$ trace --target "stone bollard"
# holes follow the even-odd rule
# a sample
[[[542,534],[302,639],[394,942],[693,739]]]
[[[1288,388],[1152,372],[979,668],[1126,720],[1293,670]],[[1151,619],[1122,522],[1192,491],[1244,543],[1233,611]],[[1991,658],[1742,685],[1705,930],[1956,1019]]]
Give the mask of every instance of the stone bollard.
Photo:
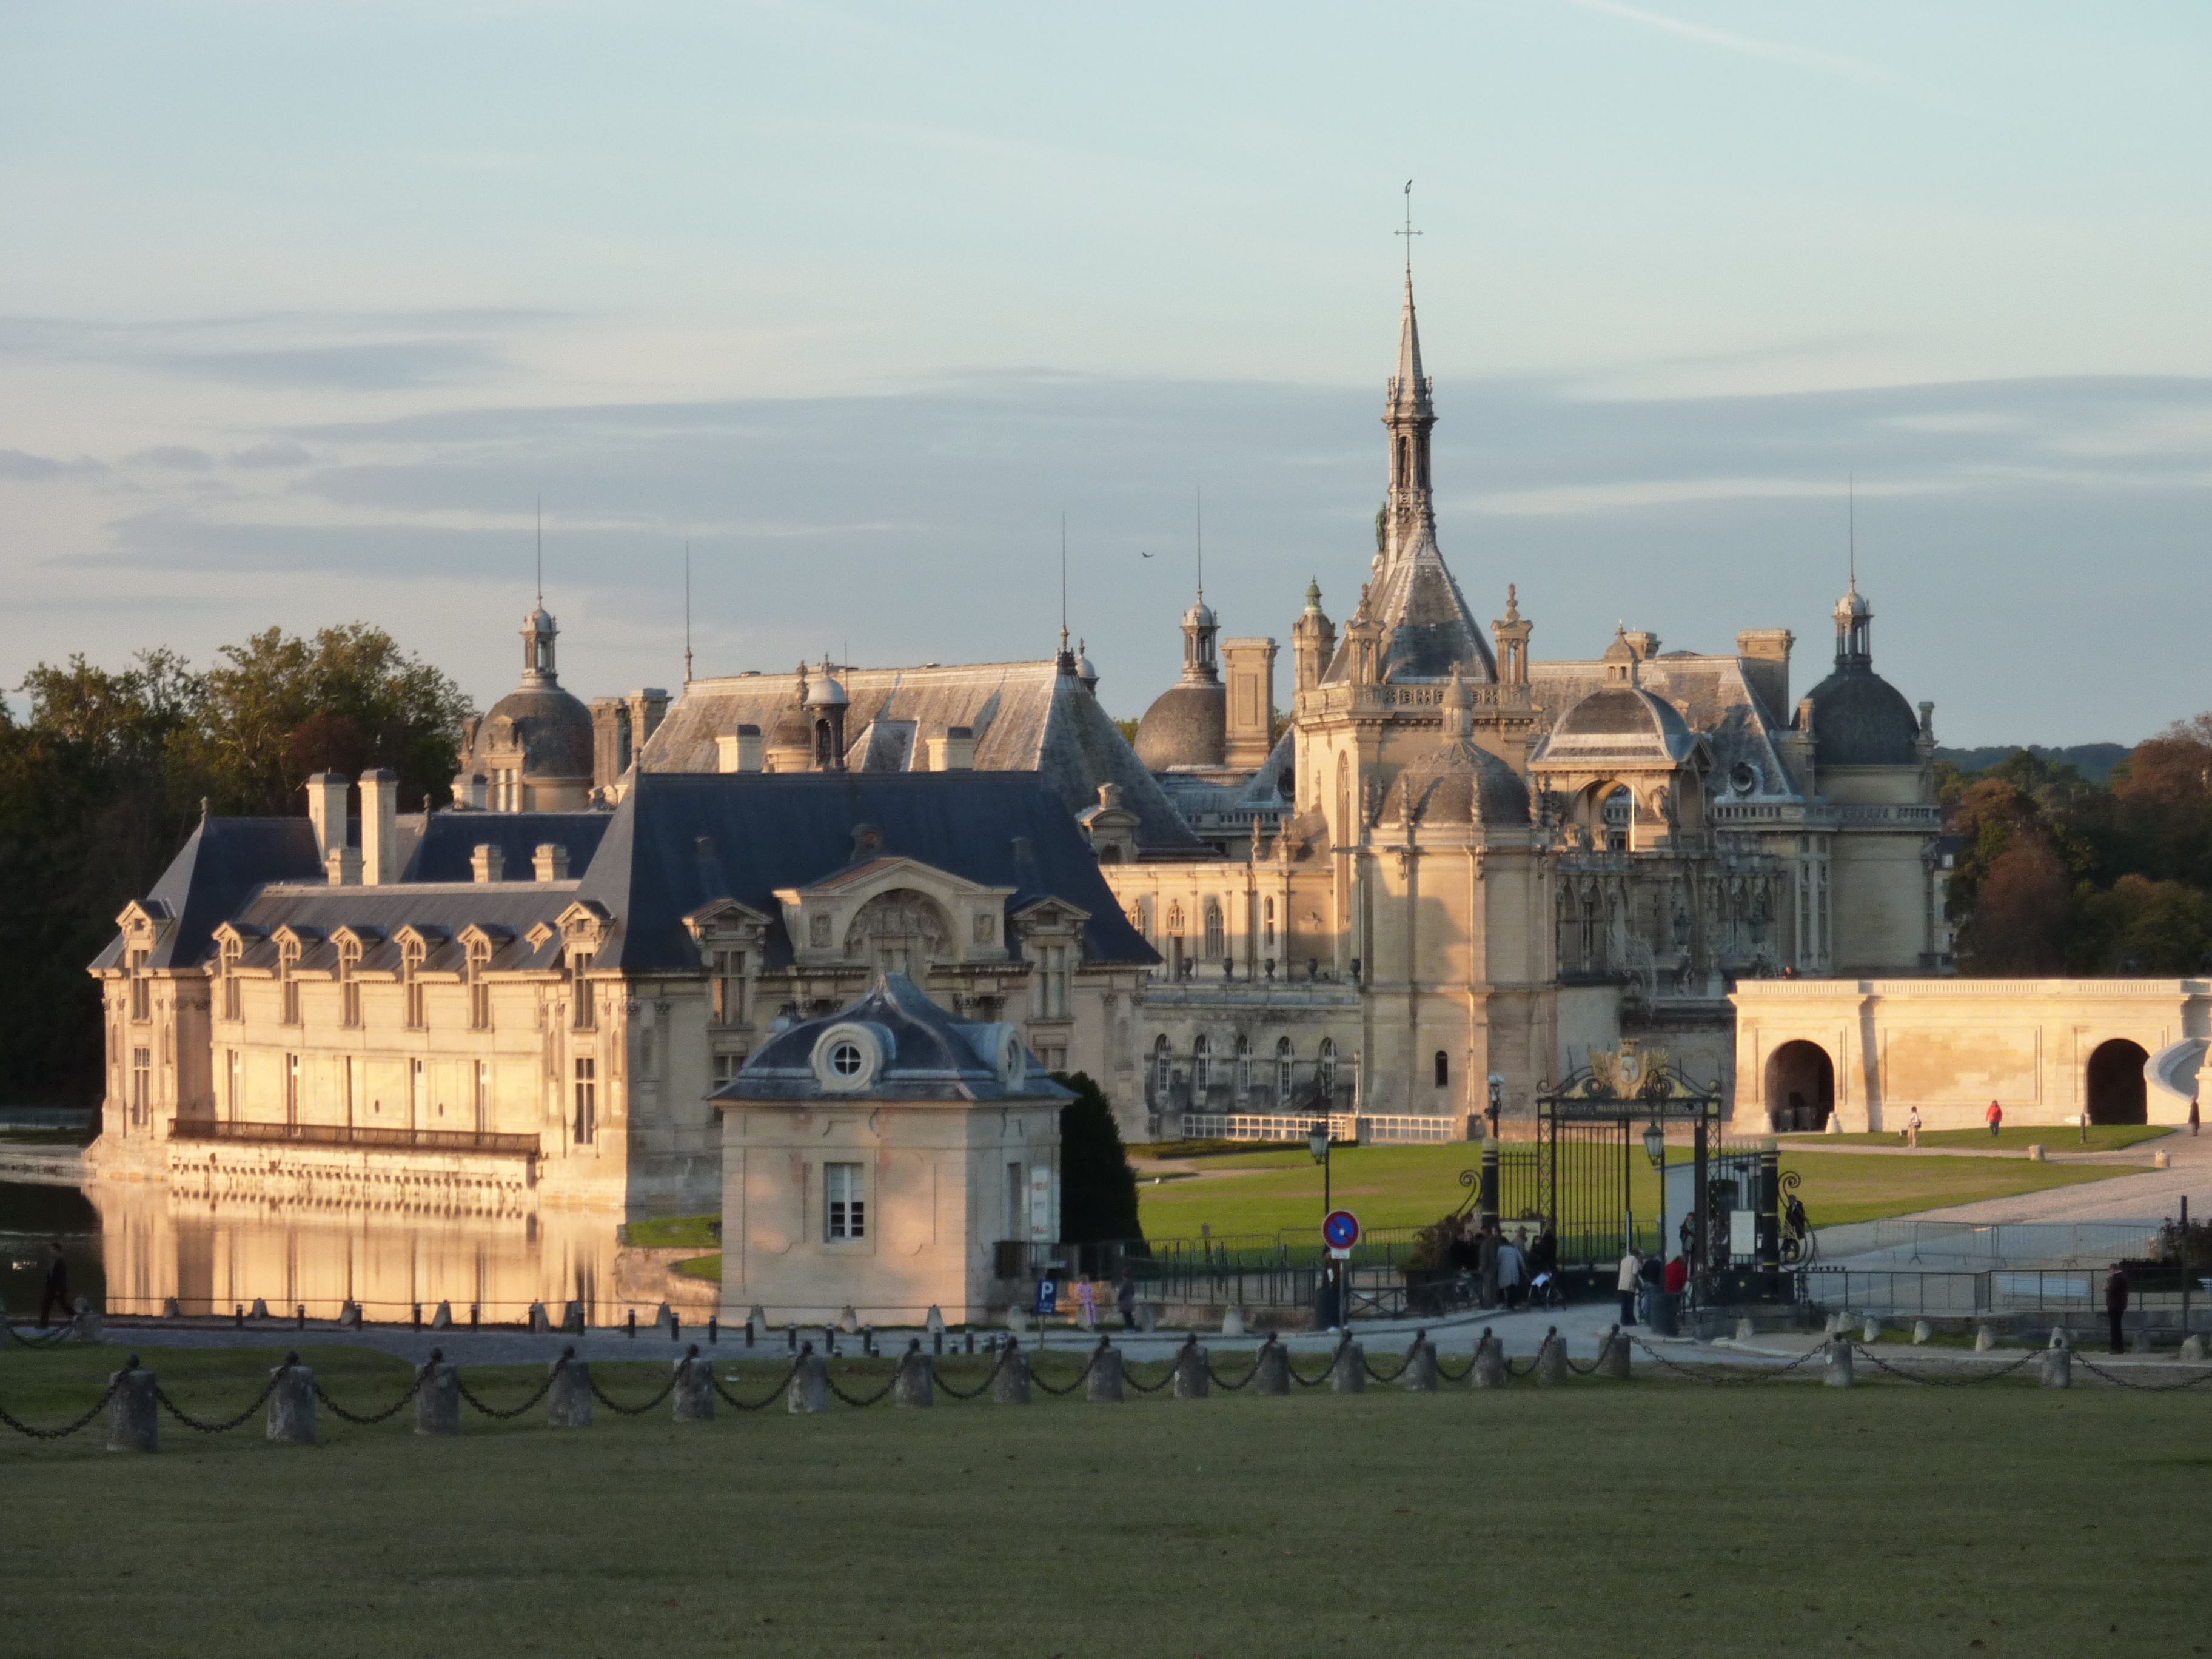
[[[1425,1332],[1417,1332],[1415,1341],[1409,1350],[1405,1366],[1398,1381],[1400,1388],[1411,1392],[1433,1393],[1437,1391],[1438,1367],[1436,1345],[1426,1339]]]
[[[657,1334],[667,1331],[677,1325],[677,1316],[667,1303],[662,1302],[658,1306],[654,1317],[654,1328]]]
[[[2069,1346],[2058,1342],[2045,1352],[2040,1363],[2040,1384],[2047,1389],[2071,1389],[2071,1350]]]
[[[2171,1155],[2168,1152],[2161,1150],[2154,1152],[2152,1168],[2155,1170],[2162,1170],[2171,1168]]]
[[[898,1362],[894,1376],[893,1404],[901,1407],[930,1407],[933,1406],[934,1384],[933,1358],[922,1352],[919,1339],[910,1340],[908,1349]]]
[[[528,1328],[532,1334],[548,1334],[550,1330],[550,1322],[547,1309],[542,1302],[533,1302],[529,1308],[527,1318]]]
[[[1224,1313],[1219,1333],[1225,1337],[1240,1337],[1246,1334],[1246,1322],[1241,1308],[1231,1304]]]
[[[96,1345],[104,1341],[104,1316],[101,1311],[92,1307],[88,1298],[79,1297],[69,1328],[76,1340]]]
[[[1615,1380],[1627,1381],[1631,1376],[1630,1339],[1615,1324],[1601,1343],[1596,1374]]]
[[[269,1310],[264,1298],[258,1297],[252,1301],[248,1317],[254,1321],[267,1320],[270,1316]]]
[[[1860,1335],[1862,1344],[1871,1345],[1881,1340],[1885,1328],[1883,1320],[1871,1315],[1863,1316]]]
[[[1149,1302],[1143,1302],[1137,1305],[1135,1311],[1139,1333],[1149,1334],[1157,1331],[1158,1311],[1157,1305]]]
[[[1502,1341],[1495,1338],[1490,1328],[1486,1328],[1475,1350],[1470,1373],[1471,1386],[1477,1389],[1504,1389],[1509,1385],[1510,1376]]]
[[[1753,1320],[1747,1316],[1739,1317],[1735,1326],[1733,1340],[1740,1344],[1755,1340],[1756,1330]]]
[[[2148,1354],[2154,1352],[2151,1334],[2147,1326],[2140,1326],[2125,1334],[2125,1348],[2129,1353]]]
[[[2046,1346],[2054,1349],[2070,1346],[2070,1340],[2064,1327],[2054,1325]]]
[[[584,1304],[580,1300],[570,1301],[566,1306],[562,1327],[565,1333],[580,1334],[586,1330],[586,1313]]]
[[[1823,1382],[1827,1386],[1846,1388],[1854,1387],[1853,1354],[1848,1340],[1839,1335],[1827,1343],[1824,1362]]]
[[[549,1427],[557,1428],[589,1428],[592,1421],[592,1403],[588,1363],[576,1359],[574,1346],[567,1346],[561,1359],[554,1363],[547,1396]]]
[[[1102,1336],[1087,1381],[1087,1399],[1093,1403],[1119,1403],[1124,1400],[1124,1364],[1122,1353]]]
[[[1933,1334],[1932,1326],[1929,1321],[1923,1318],[1916,1321],[1911,1334],[1911,1340],[1914,1345],[1925,1345],[1931,1340]]]
[[[925,1331],[933,1336],[941,1336],[945,1333],[947,1327],[940,1306],[933,1304],[928,1309],[924,1323]]]
[[[2192,1334],[2185,1339],[2181,1345],[2179,1357],[2182,1361],[2189,1363],[2202,1363],[2206,1358],[2204,1340],[2201,1335]]]
[[[1568,1379],[1566,1346],[1555,1327],[1551,1327],[1540,1346],[1536,1359],[1534,1374],[1536,1382],[1541,1385],[1564,1384]]]
[[[1829,1314],[1826,1326],[1826,1334],[1831,1337],[1839,1335],[1848,1328],[1848,1314],[1839,1310]]]
[[[2027,1151],[2027,1158],[2028,1161],[2039,1162],[2046,1161],[2045,1146],[2040,1142],[2028,1145]]]
[[[1024,1406],[1030,1404],[1030,1369],[1028,1357],[1017,1340],[1009,1337],[1000,1364],[992,1376],[991,1391],[994,1402],[1003,1405]]]
[[[1982,1322],[1977,1328],[1974,1346],[1974,1352],[1982,1352],[1991,1351],[1996,1345],[1995,1330],[1989,1323]]]
[[[129,1357],[123,1370],[111,1374],[110,1380],[114,1390],[109,1406],[107,1449],[112,1451],[154,1452],[158,1450],[158,1416],[155,1374],[140,1368],[138,1355]]]
[[[316,1404],[313,1371],[300,1364],[296,1352],[288,1354],[286,1361],[270,1372],[275,1384],[267,1399],[266,1439],[281,1443],[314,1445],[316,1439]]]
[[[810,1414],[827,1413],[830,1409],[825,1358],[816,1352],[811,1341],[804,1345],[794,1359],[787,1389],[787,1411],[792,1414]]]
[[[415,1432],[419,1435],[459,1435],[461,1431],[459,1387],[457,1367],[445,1361],[442,1350],[434,1348],[428,1360],[416,1370]]]
[[[437,1307],[431,1322],[433,1329],[449,1329],[453,1323],[450,1301],[441,1300]]]
[[[697,1343],[689,1345],[685,1357],[674,1362],[674,1386],[672,1391],[672,1420],[682,1423],[714,1421],[715,1414],[715,1395],[711,1361],[702,1358]]]
[[[171,1319],[181,1318],[182,1315],[179,1299],[173,1297],[168,1297],[164,1299],[162,1317]]]
[[[1291,1389],[1288,1351],[1271,1334],[1256,1354],[1252,1385],[1255,1394],[1272,1395],[1287,1395]]]
[[[1329,1381],[1331,1392],[1340,1394],[1364,1393],[1367,1379],[1364,1346],[1346,1337],[1338,1346],[1333,1357]]]
[[[1194,1335],[1188,1338],[1174,1357],[1172,1397],[1177,1400],[1207,1398],[1211,1390],[1206,1350],[1199,1346]]]
[[[357,1330],[361,1328],[363,1322],[362,1309],[358,1302],[349,1300],[342,1305],[338,1323],[343,1328]]]

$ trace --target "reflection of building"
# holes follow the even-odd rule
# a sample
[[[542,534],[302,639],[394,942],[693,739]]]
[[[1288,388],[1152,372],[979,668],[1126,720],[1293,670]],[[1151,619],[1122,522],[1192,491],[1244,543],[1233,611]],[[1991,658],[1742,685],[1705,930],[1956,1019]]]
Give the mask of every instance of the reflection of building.
[[[2093,1123],[2183,1123],[2198,1091],[2211,1097],[2212,981],[2102,980],[1839,980],[1747,981],[1736,989],[1736,1121],[1786,1130],[1822,1128],[1832,1115],[1845,1132],[1898,1131],[1915,1109],[1929,1129],[1982,1127],[1990,1101],[1998,1101],[2008,1124],[2076,1124],[2085,1109]]]
[[[102,1132],[88,1160],[103,1176],[161,1180],[216,1200],[262,1195],[304,1209],[368,1206],[503,1218],[574,1204],[635,1215],[711,1210],[720,1193],[720,1118],[705,1103],[781,1018],[816,1016],[848,1000],[886,966],[905,973],[964,1019],[1008,1024],[1050,1066],[1083,1068],[1133,1111],[1129,1000],[1152,957],[1105,888],[1085,832],[1032,775],[953,771],[922,775],[640,776],[612,811],[443,811],[402,818],[389,773],[363,775],[358,845],[352,844],[343,778],[311,778],[307,819],[207,819],[92,968],[105,987],[110,1066]]]
[[[1734,653],[1661,653],[1657,638],[1622,627],[1598,660],[1535,662],[1516,590],[1486,635],[1438,549],[1431,465],[1432,384],[1424,374],[1409,274],[1386,411],[1388,494],[1370,577],[1341,627],[1323,613],[1317,584],[1292,628],[1293,711],[1277,735],[1272,639],[1216,641],[1222,623],[1201,596],[1183,618],[1184,672],[1140,723],[1137,752],[1211,856],[1156,855],[1107,868],[1115,895],[1165,963],[1145,994],[1137,1031],[1151,1116],[1168,1124],[1355,1108],[1382,1134],[1421,1139],[1465,1133],[1497,1073],[1509,1115],[1526,1114],[1536,1085],[1630,1034],[1660,1041],[1694,1074],[1729,1085],[1734,1060],[1730,987],[1781,974],[1945,972],[1930,704],[1915,712],[1872,668],[1871,607],[1853,585],[1836,609],[1835,672],[1793,704],[1787,629],[1741,632]]]
[[[953,1322],[982,1319],[1024,1294],[1029,1276],[1018,1261],[1001,1261],[1001,1243],[1059,1239],[1059,1111],[1072,1094],[1037,1072],[1017,1026],[955,1020],[894,970],[852,1004],[772,1036],[714,1099],[723,1115],[723,1303],[732,1322],[759,1304],[774,1318],[833,1316],[848,1306],[872,1322],[918,1322],[932,1305]]]

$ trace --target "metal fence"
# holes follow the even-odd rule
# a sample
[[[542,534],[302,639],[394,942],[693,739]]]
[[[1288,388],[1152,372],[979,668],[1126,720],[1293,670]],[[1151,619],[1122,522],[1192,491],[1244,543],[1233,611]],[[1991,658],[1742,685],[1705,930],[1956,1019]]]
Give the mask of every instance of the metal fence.
[[[490,1153],[505,1156],[537,1157],[542,1148],[539,1135],[470,1131],[451,1131],[177,1118],[173,1124],[169,1138],[175,1140],[294,1144],[357,1148]]]
[[[1331,1113],[1328,1117],[1332,1140],[1369,1145],[1448,1144],[1468,1140],[1469,1119],[1456,1115]],[[1316,1115],[1186,1113],[1182,1119],[1182,1136],[1190,1139],[1261,1142],[1305,1142],[1320,1117]]]
[[[1933,1316],[2040,1312],[2094,1312],[2102,1309],[2103,1275],[2099,1268],[2021,1267],[1971,1269],[1870,1268],[1822,1262],[1798,1272],[1799,1299],[1826,1309]],[[2182,1294],[2178,1289],[2136,1291],[2130,1297],[2130,1308],[2182,1307]],[[2192,1285],[2191,1303],[2201,1310],[2209,1298],[2203,1286]]]
[[[2012,1264],[2026,1267],[2103,1266],[2117,1261],[2148,1259],[2159,1255],[2160,1228],[2146,1222],[2046,1223],[1988,1224],[1889,1219],[1823,1228],[1818,1236],[1821,1257],[1831,1261],[1881,1255],[1894,1256],[1901,1267],[1957,1262],[1963,1268]]]

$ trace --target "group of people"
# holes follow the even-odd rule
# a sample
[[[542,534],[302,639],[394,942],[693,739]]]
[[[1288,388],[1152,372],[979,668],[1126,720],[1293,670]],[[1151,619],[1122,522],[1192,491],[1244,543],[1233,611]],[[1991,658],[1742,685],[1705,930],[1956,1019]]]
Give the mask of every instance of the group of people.
[[[1098,1328],[1100,1303],[1106,1287],[1085,1273],[1079,1274],[1073,1289],[1076,1322],[1081,1329],[1092,1330]],[[1138,1288],[1133,1268],[1125,1267],[1114,1291],[1114,1305],[1122,1319],[1124,1330],[1135,1330]]]
[[[1620,1322],[1624,1327],[1650,1322],[1653,1297],[1659,1295],[1679,1296],[1688,1289],[1689,1261],[1686,1253],[1662,1261],[1659,1255],[1644,1256],[1631,1244],[1620,1261],[1617,1278]]]
[[[1543,1297],[1553,1288],[1557,1266],[1557,1239],[1547,1224],[1540,1225],[1533,1240],[1525,1227],[1517,1227],[1510,1239],[1494,1217],[1478,1224],[1464,1216],[1452,1223],[1447,1243],[1446,1259],[1473,1299],[1482,1308],[1517,1309]]]

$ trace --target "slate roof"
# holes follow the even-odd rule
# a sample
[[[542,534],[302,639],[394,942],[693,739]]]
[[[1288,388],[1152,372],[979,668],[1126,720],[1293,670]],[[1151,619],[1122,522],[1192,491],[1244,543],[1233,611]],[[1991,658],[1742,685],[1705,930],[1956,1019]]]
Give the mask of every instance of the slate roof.
[[[1728,779],[1740,763],[1747,766],[1754,782],[1746,794],[1753,799],[1795,799],[1796,790],[1772,744],[1768,720],[1737,657],[1700,655],[1682,652],[1646,658],[1638,665],[1638,689],[1668,702],[1692,732],[1705,737],[1714,757],[1713,777]],[[1531,661],[1529,672],[1539,736],[1547,736],[1571,708],[1607,685],[1606,664],[1601,660]]]
[[[536,848],[544,843],[565,847],[570,877],[578,876],[593,856],[611,818],[607,811],[516,813],[447,811],[433,814],[403,867],[403,882],[470,883],[473,878],[473,848],[481,843],[499,846],[503,857],[502,877],[507,883],[531,879]]]
[[[1808,694],[1813,703],[1814,756],[1816,770],[1834,767],[1869,766],[1907,767],[1917,765],[1918,718],[1907,699],[1862,659],[1839,659],[1834,672]]]
[[[709,1097],[717,1100],[810,1100],[834,1105],[841,1097],[823,1088],[813,1070],[812,1055],[822,1036],[833,1026],[854,1023],[872,1026],[884,1042],[887,1057],[874,1078],[854,1099],[933,1099],[969,1101],[1072,1102],[1075,1094],[1053,1080],[1025,1049],[1027,1073],[1018,1087],[1002,1080],[996,1063],[997,1048],[1010,1027],[957,1021],[902,975],[879,975],[867,994],[834,1014],[794,1024],[764,1042],[726,1086]]]
[[[1084,956],[1091,961],[1152,964],[1159,958],[1127,922],[1079,826],[1037,775],[1005,772],[690,775],[648,769],[635,778],[581,883],[578,896],[599,902],[615,920],[596,964],[635,971],[692,971],[698,954],[682,918],[716,898],[732,898],[775,919],[767,938],[767,966],[785,967],[793,959],[775,890],[811,885],[839,873],[856,861],[855,830],[865,823],[879,834],[866,858],[906,856],[981,884],[1014,888],[1008,915],[1049,895],[1088,912]]]
[[[1139,817],[1136,838],[1140,853],[1157,857],[1206,856],[1206,848],[1194,836],[1093,695],[1077,677],[1049,658],[1042,661],[837,671],[849,701],[845,725],[848,768],[872,775],[909,772],[927,766],[927,740],[955,726],[966,726],[975,738],[975,769],[981,771],[1037,774],[1071,817],[1096,805],[1100,785],[1118,784],[1123,805]],[[672,707],[639,757],[637,773],[716,774],[720,765],[718,738],[748,723],[768,733],[798,704],[798,676],[757,674],[691,681]]]
[[[312,881],[322,875],[313,826],[306,817],[204,818],[146,897],[149,902],[165,902],[177,921],[152,952],[149,965],[157,969],[197,966],[208,957],[214,928],[234,915],[259,886],[271,880]],[[120,965],[123,947],[120,932],[90,964],[96,969]]]
[[[369,974],[398,969],[402,952],[394,935],[410,926],[430,937],[423,966],[430,972],[459,971],[465,966],[465,950],[459,936],[471,924],[483,928],[497,941],[489,965],[496,971],[559,967],[562,945],[556,934],[534,950],[523,937],[541,921],[550,927],[577,897],[577,882],[559,883],[439,884],[338,887],[276,884],[262,888],[234,918],[242,927],[263,933],[240,957],[243,966],[274,966],[277,951],[270,935],[282,925],[311,932],[317,939],[301,956],[299,968],[308,973],[332,969],[337,959],[333,935],[343,927],[378,936],[363,951],[360,967]]]
[[[1370,586],[1366,601],[1368,617],[1386,625],[1380,660],[1380,678],[1386,682],[1444,679],[1457,667],[1470,684],[1495,684],[1496,665],[1487,638],[1467,604],[1425,524],[1412,549],[1392,559]],[[1322,678],[1330,684],[1342,680],[1350,672],[1350,645],[1344,640]]]

